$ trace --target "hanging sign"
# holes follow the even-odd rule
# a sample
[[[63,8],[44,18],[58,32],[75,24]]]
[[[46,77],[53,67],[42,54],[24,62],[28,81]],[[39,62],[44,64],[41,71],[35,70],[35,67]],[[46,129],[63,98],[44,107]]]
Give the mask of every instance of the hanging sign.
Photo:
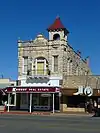
[[[88,86],[84,88],[83,86],[79,86],[78,91],[72,95],[83,95],[84,94],[88,96],[89,97],[93,95],[93,89],[89,86]]]

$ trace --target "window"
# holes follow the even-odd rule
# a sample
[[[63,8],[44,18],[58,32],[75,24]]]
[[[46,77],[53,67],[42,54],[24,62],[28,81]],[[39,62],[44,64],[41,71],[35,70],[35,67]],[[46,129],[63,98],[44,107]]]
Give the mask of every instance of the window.
[[[70,64],[68,60],[67,65],[67,75],[70,75]]]
[[[32,102],[34,106],[39,106],[39,94],[34,94],[32,97]]]
[[[54,40],[60,40],[60,35],[58,34],[54,34],[53,39]]]
[[[34,74],[41,75],[47,75],[48,73],[48,61],[43,57],[38,57],[35,61],[33,71],[34,69]]]
[[[28,76],[32,74],[32,63],[28,63],[28,67],[27,74]]]
[[[37,74],[39,75],[43,75],[44,73],[44,62],[37,62]]]
[[[29,70],[32,70],[32,63],[29,63]]]
[[[26,93],[22,93],[21,96],[21,104],[28,104],[28,99],[27,101],[28,95]]]
[[[66,104],[67,102],[67,107],[72,107],[70,108],[74,107],[77,108],[75,107],[84,108],[85,98],[86,97],[78,95],[76,96],[70,96],[66,97],[66,102],[67,100]]]
[[[22,58],[24,58],[24,73],[27,73],[28,67],[28,57],[27,56]]]
[[[58,70],[58,55],[54,56],[54,72],[57,72]]]
[[[70,62],[70,71],[69,72],[71,76],[73,73],[72,69],[73,71],[73,63],[71,59]]]
[[[16,94],[11,94],[10,92],[9,102],[9,106],[12,105],[12,106],[16,106]]]

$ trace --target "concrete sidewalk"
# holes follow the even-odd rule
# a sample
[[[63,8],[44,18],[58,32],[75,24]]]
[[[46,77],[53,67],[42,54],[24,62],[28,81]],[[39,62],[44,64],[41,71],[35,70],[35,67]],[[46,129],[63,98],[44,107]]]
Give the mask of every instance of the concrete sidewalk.
[[[8,114],[13,115],[40,115],[45,116],[43,115],[47,116],[45,115],[50,116],[93,116],[93,114],[85,113],[72,112],[62,113],[54,113],[54,114],[50,112],[32,112],[32,113],[25,111],[9,111],[11,112],[4,111],[6,112],[2,111],[0,112],[1,116],[3,114],[5,114],[8,115],[6,114],[10,115]]]

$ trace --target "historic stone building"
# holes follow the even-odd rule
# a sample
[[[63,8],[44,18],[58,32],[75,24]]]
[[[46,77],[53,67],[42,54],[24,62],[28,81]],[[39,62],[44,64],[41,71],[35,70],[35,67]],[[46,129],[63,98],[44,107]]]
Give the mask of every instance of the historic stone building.
[[[64,26],[61,21],[59,17],[57,17],[53,24],[47,28],[47,29],[49,35],[49,39],[45,38],[42,34],[37,35],[37,37],[33,40],[23,41],[19,39],[18,42],[18,79],[17,86],[13,87],[8,87],[6,91],[8,94],[8,98],[13,94],[14,104],[10,106],[12,106],[16,107],[16,109],[28,109],[31,111],[29,112],[36,110],[44,110],[53,111],[73,111],[84,112],[85,102],[90,99],[92,99],[98,101],[100,94],[100,76],[93,75],[89,66],[89,57],[85,58],[87,59],[82,59],[81,54],[81,53],[78,49],[77,53],[70,45],[68,41],[68,38],[69,32]],[[8,111],[10,105],[9,100],[8,101]]]
[[[31,86],[36,87],[34,86],[42,87],[46,87],[51,86],[60,87],[61,89],[61,95],[59,99],[58,97],[59,103],[59,109],[63,111],[70,111],[75,109],[71,107],[73,106],[69,106],[70,108],[67,107],[68,103],[68,101],[75,101],[71,100],[71,99],[77,90],[80,85],[85,87],[87,80],[87,76],[92,75],[92,73],[89,67],[89,57],[85,58],[87,59],[82,59],[80,51],[74,51],[74,50],[70,45],[68,41],[68,39],[69,31],[64,26],[61,21],[59,17],[57,17],[53,24],[49,27],[47,29],[49,35],[48,39],[43,36],[45,35],[40,34],[33,40],[23,41],[19,39],[18,42],[18,80],[20,81],[19,85],[22,86]],[[26,99],[22,95],[22,99]],[[83,98],[82,102],[86,100],[82,97]],[[82,112],[82,109],[78,110]],[[48,102],[50,105],[50,100]],[[39,101],[38,99],[38,103],[39,105]]]
[[[23,76],[24,75],[32,75],[37,72],[38,75],[38,73],[40,74],[42,73],[47,74],[46,71],[49,71],[50,76],[61,76],[63,80],[65,74],[66,75],[91,75],[91,71],[88,65],[89,61],[89,58],[83,59],[82,59],[80,51],[75,52],[73,48],[69,45],[68,40],[68,36],[69,32],[63,25],[59,17],[58,17],[52,25],[47,29],[49,36],[48,40],[47,38],[46,38],[41,34],[39,35],[33,40],[26,41],[18,40],[18,58],[19,62],[18,67],[18,74],[19,78]],[[37,60],[44,60],[44,63],[41,63]]]

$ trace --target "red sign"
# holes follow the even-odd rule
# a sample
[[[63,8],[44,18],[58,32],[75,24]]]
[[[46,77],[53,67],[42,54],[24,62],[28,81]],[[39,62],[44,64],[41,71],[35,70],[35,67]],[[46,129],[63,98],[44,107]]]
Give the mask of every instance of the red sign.
[[[8,93],[12,92],[21,93],[43,93],[43,92],[47,93],[48,92],[49,93],[60,92],[60,88],[52,87],[17,87],[13,89],[13,87],[9,87],[7,88],[6,89],[7,94]]]

